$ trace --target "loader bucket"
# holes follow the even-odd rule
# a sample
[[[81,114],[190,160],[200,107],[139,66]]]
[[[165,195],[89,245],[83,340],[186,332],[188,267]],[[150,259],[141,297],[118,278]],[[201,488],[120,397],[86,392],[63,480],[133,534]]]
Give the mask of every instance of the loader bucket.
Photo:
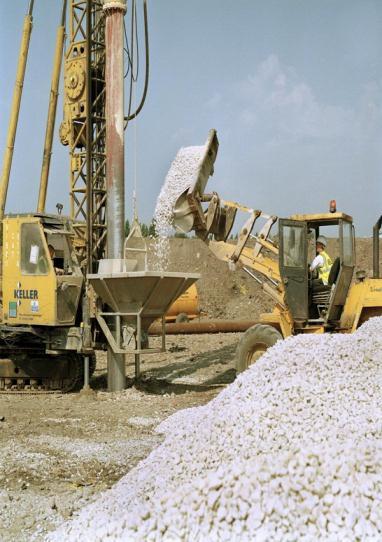
[[[206,186],[209,178],[214,173],[214,163],[216,159],[219,143],[215,129],[211,129],[206,142],[204,153],[197,170],[195,173],[195,182],[184,192],[178,198],[173,209],[173,225],[179,230],[186,233],[193,229],[197,232],[204,232],[206,228],[205,223],[204,212],[201,205]]]
[[[183,233],[188,233],[193,229],[194,221],[194,215],[189,203],[188,198],[189,189],[188,189],[182,193],[177,200],[173,212],[173,222],[176,229]]]

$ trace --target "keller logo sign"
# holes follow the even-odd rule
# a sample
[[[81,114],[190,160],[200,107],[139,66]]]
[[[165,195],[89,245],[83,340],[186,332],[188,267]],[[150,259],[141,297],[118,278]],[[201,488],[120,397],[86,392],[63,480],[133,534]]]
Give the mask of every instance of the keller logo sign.
[[[22,299],[37,300],[38,298],[38,290],[32,289],[27,290],[25,289],[21,289],[21,283],[18,283],[16,289],[14,289],[14,298],[17,299]]]

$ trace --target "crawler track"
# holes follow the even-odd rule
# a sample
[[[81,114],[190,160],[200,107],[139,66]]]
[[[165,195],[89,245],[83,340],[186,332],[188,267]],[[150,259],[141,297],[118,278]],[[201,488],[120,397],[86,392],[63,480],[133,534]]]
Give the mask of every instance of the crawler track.
[[[13,394],[29,394],[66,393],[79,390],[82,387],[84,371],[83,357],[75,353],[66,353],[61,356],[50,356],[44,353],[37,354],[34,352],[27,356],[21,355],[12,356],[13,359],[0,359],[0,393]],[[90,356],[90,376],[94,373],[96,362],[95,356]]]

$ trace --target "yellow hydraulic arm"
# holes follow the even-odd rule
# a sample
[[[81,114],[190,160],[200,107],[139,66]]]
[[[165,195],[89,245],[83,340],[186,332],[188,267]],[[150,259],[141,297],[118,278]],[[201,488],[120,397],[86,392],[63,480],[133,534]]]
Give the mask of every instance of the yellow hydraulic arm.
[[[0,189],[0,225],[2,222],[4,215],[11,168],[17,127],[21,100],[29,48],[33,17],[32,16],[34,0],[30,0],[28,12],[24,19],[23,30],[18,62],[15,86],[14,89],[12,105],[7,137],[6,147],[4,155]]]
[[[273,298],[275,302],[284,307],[284,289],[280,274],[278,260],[278,247],[268,237],[273,224],[277,221],[277,217],[267,215],[258,210],[253,210],[232,202],[223,201],[222,204],[227,208],[234,207],[240,210],[248,212],[250,216],[241,229],[238,235],[236,242],[224,240],[218,241],[206,240],[210,249],[218,259],[225,261],[231,266],[239,265],[251,276],[260,283],[264,291]],[[263,227],[257,235],[252,235],[252,231],[256,221],[259,217],[266,220]],[[249,246],[247,241],[251,238],[254,242],[254,246]],[[261,274],[265,281],[260,280],[256,274]],[[266,249],[267,255],[263,255],[263,249]]]
[[[41,213],[45,212],[46,197],[47,191],[50,164],[55,123],[59,86],[65,36],[65,31],[66,9],[67,0],[63,0],[62,10],[61,23],[57,29],[55,52],[50,94],[48,113],[41,173],[37,212]]]

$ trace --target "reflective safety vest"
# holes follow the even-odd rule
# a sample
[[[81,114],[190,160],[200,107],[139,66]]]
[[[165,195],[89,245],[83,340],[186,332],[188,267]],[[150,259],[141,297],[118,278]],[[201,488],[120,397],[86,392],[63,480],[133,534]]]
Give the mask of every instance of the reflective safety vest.
[[[326,286],[328,284],[328,280],[331,268],[333,263],[329,255],[324,251],[323,250],[320,254],[323,258],[324,262],[322,267],[318,267],[318,276]]]

